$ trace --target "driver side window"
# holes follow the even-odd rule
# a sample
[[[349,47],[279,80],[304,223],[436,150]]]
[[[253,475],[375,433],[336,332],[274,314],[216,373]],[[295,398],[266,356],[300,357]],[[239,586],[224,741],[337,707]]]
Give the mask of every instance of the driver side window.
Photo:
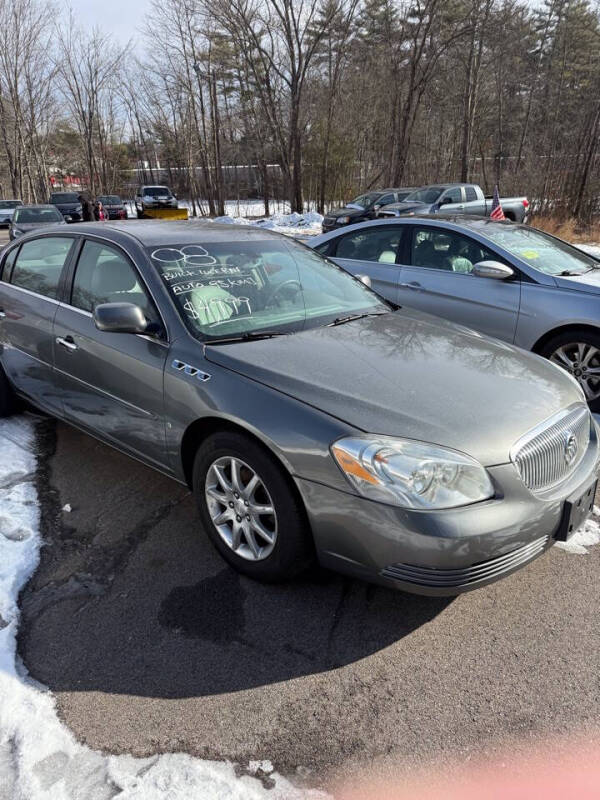
[[[484,260],[500,261],[499,257],[474,240],[450,230],[431,228],[424,228],[414,227],[413,238],[411,252],[411,265],[466,274],[471,272],[474,264]]]
[[[456,187],[446,190],[441,199],[445,203],[458,203],[462,202],[462,191],[460,187]]]
[[[386,226],[360,230],[342,237],[337,246],[336,257],[342,259],[347,259],[376,262],[387,264],[396,264],[402,236],[402,229],[398,226]]]
[[[153,305],[134,268],[125,255],[118,250],[87,239],[84,244],[78,260],[72,290],[71,305],[82,310],[92,313],[96,306],[104,303],[123,302],[132,303],[142,308],[147,318],[153,320],[158,318]]]

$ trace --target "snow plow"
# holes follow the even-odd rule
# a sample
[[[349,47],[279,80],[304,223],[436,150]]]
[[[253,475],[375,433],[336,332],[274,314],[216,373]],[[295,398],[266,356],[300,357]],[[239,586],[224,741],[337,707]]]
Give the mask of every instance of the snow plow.
[[[145,219],[156,219],[179,220],[188,220],[188,208],[151,208],[145,207],[141,216],[138,212],[138,217]]]

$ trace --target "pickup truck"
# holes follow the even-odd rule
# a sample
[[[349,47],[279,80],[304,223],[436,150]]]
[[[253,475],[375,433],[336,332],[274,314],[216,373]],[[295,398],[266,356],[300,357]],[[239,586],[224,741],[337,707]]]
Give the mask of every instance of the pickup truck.
[[[406,215],[423,215],[436,214],[449,215],[463,214],[483,217],[491,215],[492,197],[486,197],[479,185],[467,183],[452,183],[426,186],[414,191],[401,202],[387,205],[377,211],[377,217],[396,217]],[[506,218],[512,221],[522,223],[527,221],[529,204],[527,197],[517,197],[499,198]]]

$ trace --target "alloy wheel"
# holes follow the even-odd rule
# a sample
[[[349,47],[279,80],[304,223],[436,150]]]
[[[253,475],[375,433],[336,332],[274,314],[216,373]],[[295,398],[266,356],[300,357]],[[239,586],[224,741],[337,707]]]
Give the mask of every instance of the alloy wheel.
[[[212,522],[219,535],[232,551],[244,559],[251,561],[259,561],[268,557],[273,550],[277,537],[277,517],[273,502],[265,485],[259,475],[247,464],[238,458],[226,456],[215,460],[208,469],[205,482],[205,499]]]
[[[588,401],[592,401],[600,397],[600,349],[593,345],[585,342],[574,342],[560,346],[549,356],[550,360],[570,373],[578,382],[582,388]]]

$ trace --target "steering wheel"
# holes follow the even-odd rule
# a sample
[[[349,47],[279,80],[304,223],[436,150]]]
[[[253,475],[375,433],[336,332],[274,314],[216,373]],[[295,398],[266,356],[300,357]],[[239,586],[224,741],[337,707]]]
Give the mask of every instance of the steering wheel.
[[[294,289],[294,294],[302,290],[302,286],[300,282],[294,279],[290,279],[283,282],[277,286],[275,288],[269,296],[264,305],[266,309],[282,291],[286,290]]]

